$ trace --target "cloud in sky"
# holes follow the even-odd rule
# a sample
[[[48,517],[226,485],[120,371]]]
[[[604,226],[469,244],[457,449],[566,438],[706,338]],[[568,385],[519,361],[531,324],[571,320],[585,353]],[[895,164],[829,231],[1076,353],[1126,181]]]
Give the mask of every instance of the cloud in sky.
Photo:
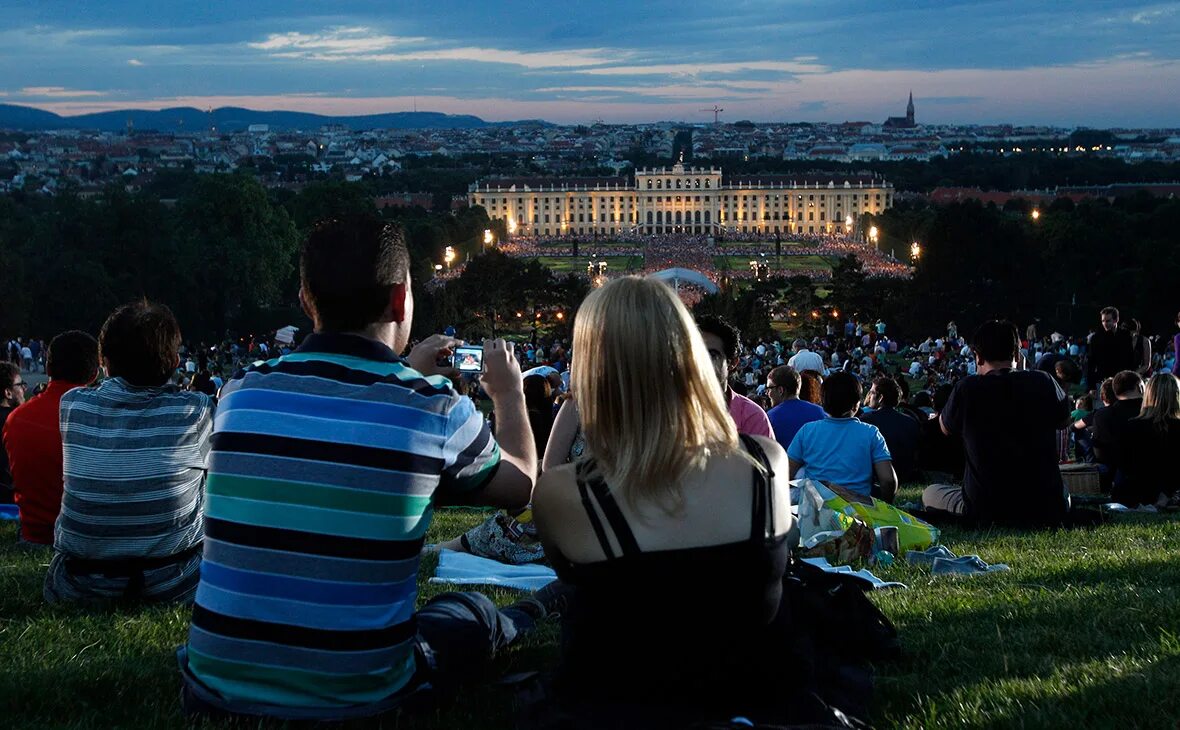
[[[897,7],[861,0],[838,5],[746,0],[718,9],[668,0],[557,5],[521,0],[477,3],[472,0],[434,0],[428,5],[344,0],[327,5],[300,0],[255,0],[248,16],[219,5],[145,8],[128,0],[109,0],[89,7],[84,21],[55,2],[13,6],[0,33],[0,79],[5,79],[10,99],[66,111],[175,105],[185,99],[204,107],[222,99],[239,106],[347,113],[394,111],[416,107],[502,119],[542,116],[555,121],[706,120],[698,110],[720,102],[729,118],[810,120],[875,119],[902,113],[906,95],[913,88],[920,120],[1146,126],[1180,125],[1180,97],[1160,91],[1180,87],[1180,3],[1092,0],[1088,2],[997,0],[987,3],[919,0]]]
[[[58,86],[41,86],[37,87],[25,87],[21,88],[19,94],[24,97],[67,98],[100,97],[107,95],[104,92],[89,90],[70,89]]]

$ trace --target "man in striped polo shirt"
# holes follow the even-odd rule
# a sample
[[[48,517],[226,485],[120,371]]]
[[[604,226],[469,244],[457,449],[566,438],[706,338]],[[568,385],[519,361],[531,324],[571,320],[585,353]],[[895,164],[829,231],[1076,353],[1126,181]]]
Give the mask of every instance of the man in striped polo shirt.
[[[321,223],[307,239],[301,257],[301,301],[316,328],[295,353],[251,366],[224,385],[215,422],[207,488],[205,553],[187,647],[180,650],[188,712],[325,720],[373,715],[393,707],[424,684],[448,684],[472,670],[546,614],[543,606],[529,599],[500,612],[480,593],[445,594],[415,613],[419,555],[436,503],[520,508],[530,500],[537,460],[525,408],[519,367],[503,340],[486,341],[483,383],[496,408],[498,444],[471,399],[458,395],[435,362],[458,341],[437,335],[426,340],[403,359],[413,315],[408,256],[401,231],[372,219]]]
[[[54,532],[54,554],[45,580],[44,595],[47,601],[104,602],[118,600],[154,602],[184,602],[193,599],[201,557],[203,484],[214,410],[212,398],[201,393],[183,392],[168,383],[178,366],[181,331],[168,307],[143,300],[118,307],[104,323],[99,339],[100,359],[109,377],[98,388],[75,388],[61,396],[60,421],[62,443],[63,497]]]

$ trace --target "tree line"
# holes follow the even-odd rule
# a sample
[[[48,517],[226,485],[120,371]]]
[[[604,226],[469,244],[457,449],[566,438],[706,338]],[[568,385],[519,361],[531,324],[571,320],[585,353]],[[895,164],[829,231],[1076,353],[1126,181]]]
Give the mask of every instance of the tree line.
[[[135,193],[113,185],[93,198],[67,194],[52,197],[18,192],[0,197],[0,332],[7,336],[49,337],[65,329],[80,328],[94,333],[114,306],[141,296],[165,302],[175,311],[189,339],[214,341],[232,335],[269,331],[288,324],[309,326],[297,303],[299,244],[316,221],[332,216],[356,214],[377,215],[403,224],[413,260],[415,287],[423,298],[431,296],[421,286],[429,279],[446,246],[455,246],[460,257],[476,252],[490,222],[482,209],[464,209],[453,214],[414,209],[378,209],[365,186],[335,181],[312,182],[299,191],[263,187],[253,175],[241,174],[181,175]]]

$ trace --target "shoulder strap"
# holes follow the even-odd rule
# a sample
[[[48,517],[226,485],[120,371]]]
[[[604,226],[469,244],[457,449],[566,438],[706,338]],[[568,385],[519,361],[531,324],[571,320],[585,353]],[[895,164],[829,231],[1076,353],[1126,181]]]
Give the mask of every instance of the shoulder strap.
[[[591,458],[579,462],[576,469],[579,475],[578,482],[584,504],[593,522],[598,519],[594,509],[593,501],[597,501],[599,508],[610,524],[623,556],[636,555],[642,552],[613,495],[601,477],[594,473],[595,460]],[[604,532],[598,536],[607,556],[614,557],[609,547],[609,543]],[[587,486],[595,499],[591,500],[586,491]],[[599,522],[596,531],[602,526]]]
[[[757,441],[747,434],[740,434],[740,439],[745,447],[764,468],[765,472],[752,468],[754,485],[751,524],[751,542],[771,541],[776,537],[774,523],[774,473],[767,456]]]
[[[586,461],[578,463],[576,467],[576,481],[583,506],[599,543],[607,559],[613,559],[615,556],[609,540],[605,532],[604,527],[598,515],[590,496],[585,479],[585,473]]]
[[[642,552],[613,495],[601,477],[596,476],[589,481],[589,486],[608,521],[620,546],[623,556],[637,555]]]

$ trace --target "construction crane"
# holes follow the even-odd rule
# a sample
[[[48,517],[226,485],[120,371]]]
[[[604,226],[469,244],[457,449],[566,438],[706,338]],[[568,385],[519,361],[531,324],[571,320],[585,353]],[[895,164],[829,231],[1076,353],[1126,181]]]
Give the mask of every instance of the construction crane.
[[[719,124],[719,114],[725,110],[715,105],[710,109],[702,109],[699,111],[706,112],[710,112],[714,113],[715,118],[714,122],[715,126]]]

